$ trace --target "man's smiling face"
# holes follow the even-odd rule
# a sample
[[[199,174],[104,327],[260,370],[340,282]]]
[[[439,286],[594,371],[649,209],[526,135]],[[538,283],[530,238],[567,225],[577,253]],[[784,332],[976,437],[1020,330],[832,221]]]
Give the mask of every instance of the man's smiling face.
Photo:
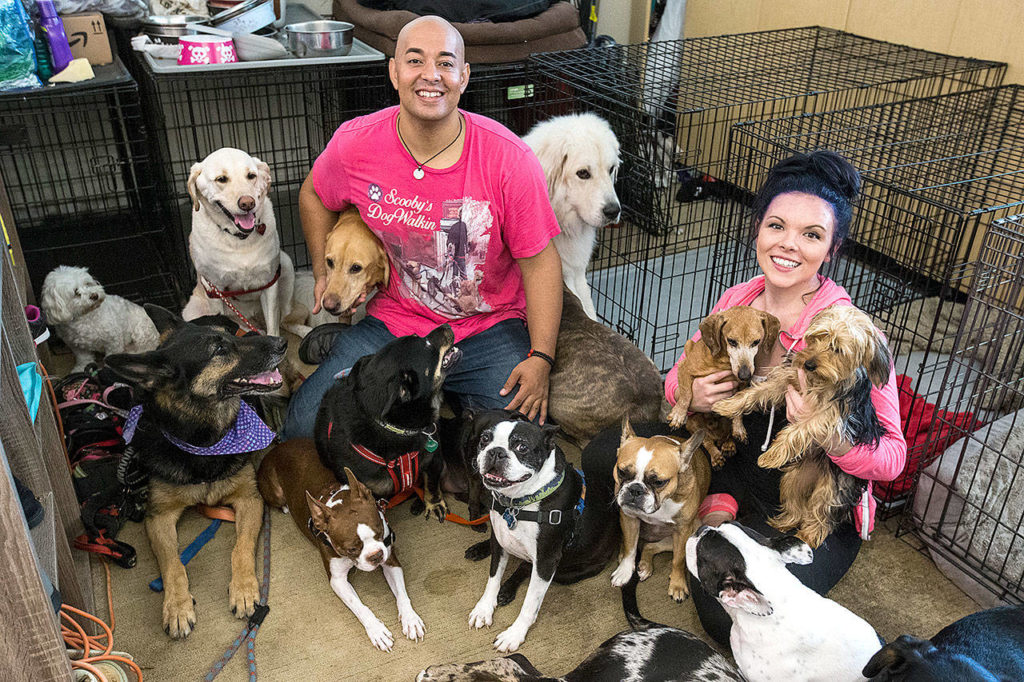
[[[440,122],[452,115],[456,115],[460,96],[468,84],[469,66],[465,63],[463,41],[457,31],[442,20],[427,19],[417,21],[407,26],[400,35],[396,47],[396,56],[389,61],[389,70],[392,83],[398,92],[402,110],[405,115],[423,121]]]

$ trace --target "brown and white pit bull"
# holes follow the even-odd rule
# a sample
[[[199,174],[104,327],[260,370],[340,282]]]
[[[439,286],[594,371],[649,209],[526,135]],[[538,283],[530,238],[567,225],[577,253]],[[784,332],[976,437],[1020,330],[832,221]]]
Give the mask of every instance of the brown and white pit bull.
[[[404,575],[393,546],[394,535],[370,491],[345,467],[348,484],[339,484],[333,473],[321,464],[312,439],[293,439],[276,446],[264,459],[257,474],[259,491],[266,502],[291,514],[300,531],[318,547],[332,589],[360,621],[374,646],[382,651],[391,651],[394,639],[392,633],[360,600],[347,578],[352,567],[368,572],[380,567],[396,599],[403,632],[410,640],[421,641],[424,635],[424,622],[413,609],[406,590]]]
[[[635,565],[640,580],[645,580],[651,575],[653,555],[672,550],[673,558],[668,595],[680,603],[688,596],[685,547],[687,540],[699,526],[698,510],[709,488],[711,476],[710,463],[699,449],[706,432],[698,431],[686,441],[670,436],[658,435],[648,438],[636,437],[627,417],[623,422],[621,439],[614,473],[616,500],[619,505],[622,542],[619,565],[612,575],[612,584],[620,588],[630,580]],[[646,541],[639,564],[635,560],[640,537]]]

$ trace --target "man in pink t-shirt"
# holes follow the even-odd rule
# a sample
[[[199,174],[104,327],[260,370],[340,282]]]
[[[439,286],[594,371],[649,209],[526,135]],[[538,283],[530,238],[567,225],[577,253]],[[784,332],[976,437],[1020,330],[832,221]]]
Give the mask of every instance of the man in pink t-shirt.
[[[425,335],[440,324],[450,323],[464,357],[445,382],[445,390],[463,406],[517,409],[543,422],[547,410],[548,376],[553,360],[561,311],[561,264],[551,238],[559,232],[540,165],[527,144],[495,121],[458,109],[458,101],[470,78],[460,34],[439,17],[420,17],[402,29],[388,70],[401,104],[342,124],[315,163],[299,194],[300,215],[316,278],[314,313],[326,284],[324,253],[326,238],[340,211],[354,204],[369,227],[382,240],[392,267],[388,285],[368,302],[366,318],[351,327],[317,327],[304,341],[299,355],[321,364],[291,399],[284,437],[311,437],[319,402],[337,374],[396,337],[410,334]]]

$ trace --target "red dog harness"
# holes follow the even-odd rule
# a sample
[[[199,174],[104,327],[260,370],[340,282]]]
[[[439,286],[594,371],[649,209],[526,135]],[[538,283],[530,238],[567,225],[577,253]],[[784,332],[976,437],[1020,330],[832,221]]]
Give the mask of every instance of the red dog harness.
[[[350,446],[360,455],[367,460],[384,467],[391,478],[394,485],[394,494],[398,494],[413,487],[419,476],[419,451],[408,452],[393,460],[387,461],[363,446],[354,443]]]

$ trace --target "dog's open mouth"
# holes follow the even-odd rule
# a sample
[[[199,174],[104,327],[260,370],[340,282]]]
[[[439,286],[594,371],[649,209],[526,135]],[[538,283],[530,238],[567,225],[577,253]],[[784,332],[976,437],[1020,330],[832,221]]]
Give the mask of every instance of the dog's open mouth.
[[[227,386],[227,392],[232,393],[262,393],[274,391],[281,387],[282,383],[282,377],[278,369],[246,377],[242,377],[231,380]]]
[[[442,370],[446,372],[451,370],[458,362],[462,356],[462,352],[457,346],[451,346],[443,357],[441,365]]]
[[[245,236],[250,235],[255,228],[255,220],[256,222],[255,212],[250,212],[238,215],[234,214],[225,207],[219,202],[216,203],[226,215]]]
[[[485,484],[490,488],[505,488],[525,481],[533,474],[526,474],[521,479],[511,480],[491,472],[486,472],[482,477]]]

